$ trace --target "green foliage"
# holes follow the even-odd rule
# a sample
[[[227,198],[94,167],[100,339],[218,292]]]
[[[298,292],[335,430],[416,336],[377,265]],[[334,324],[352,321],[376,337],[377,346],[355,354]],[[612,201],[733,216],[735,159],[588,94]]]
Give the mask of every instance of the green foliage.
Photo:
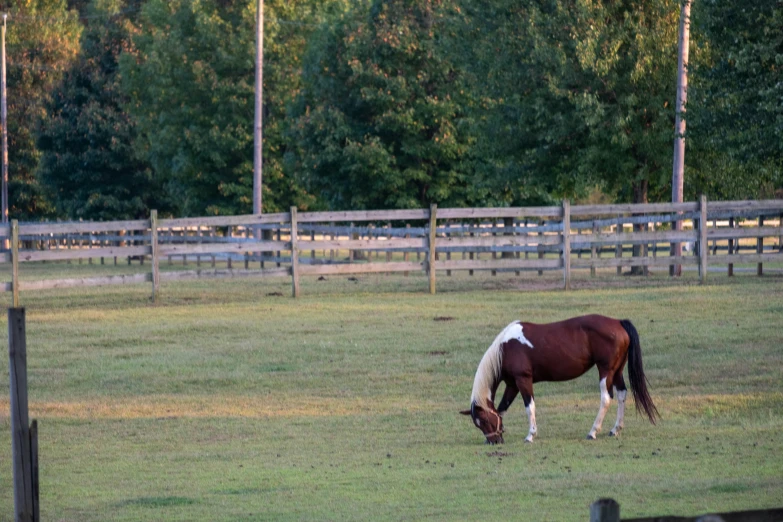
[[[468,99],[462,74],[441,41],[446,16],[453,11],[453,5],[446,1],[406,0],[380,1],[371,4],[369,11],[359,8],[315,35],[304,69],[304,85],[294,116],[299,119],[292,135],[301,146],[295,166],[308,185],[337,209],[416,208],[435,203],[450,206],[463,206],[485,202],[469,164],[471,138],[465,108]]]
[[[167,182],[167,191],[177,205],[179,214],[236,214],[252,212],[255,33],[255,1],[220,2],[213,0],[179,1],[150,0],[144,8],[139,25],[139,34],[133,39],[139,54],[124,56],[121,62],[125,90],[132,100],[128,109],[137,120],[143,137],[139,152],[148,158],[156,173]],[[265,3],[265,41],[269,42],[265,50],[265,82],[264,209],[271,212],[295,203],[305,209],[312,199],[283,175],[279,163],[285,149],[278,127],[282,122],[283,101],[291,90],[295,90],[298,77],[290,65],[298,59],[297,48],[303,44],[303,34],[282,29],[276,23],[277,15],[311,14],[313,3],[273,1]]]
[[[48,117],[45,106],[53,90],[78,53],[80,28],[75,11],[68,11],[65,0],[32,0],[26,1],[4,2],[3,9],[9,13],[7,27],[8,142],[9,148],[9,217],[13,219],[28,220],[54,216],[55,209],[52,200],[52,195],[39,182],[35,175],[40,155],[35,142],[35,131],[37,126]]]
[[[150,207],[166,211],[160,184],[154,181],[149,163],[138,158],[133,149],[137,136],[135,121],[123,110],[128,100],[121,94],[117,60],[121,52],[130,52],[130,22],[124,12],[135,13],[139,6],[137,1],[96,0],[91,4],[87,17],[90,24],[84,32],[79,57],[56,90],[47,108],[50,117],[39,132],[38,143],[42,155],[38,171],[41,181],[52,188],[60,213],[68,217],[98,220],[133,219],[148,216]]]
[[[696,63],[693,96],[688,108],[693,115],[688,123],[697,159],[693,182],[693,191],[703,191],[714,198],[748,198],[769,197],[773,189],[783,187],[783,84],[780,80],[783,73],[783,11],[776,0],[714,2],[709,0],[694,3],[693,17],[696,28],[704,34],[710,46],[704,51],[705,59]]]
[[[473,58],[477,81],[486,84],[491,117],[486,122],[487,149],[499,158],[511,176],[524,175],[548,191],[572,197],[599,183],[622,199],[646,201],[648,191],[657,199],[668,191],[673,131],[678,12],[677,3],[671,0],[646,0],[642,2],[595,2],[579,0],[520,2],[507,2],[487,11],[471,3],[471,42],[477,42]]]

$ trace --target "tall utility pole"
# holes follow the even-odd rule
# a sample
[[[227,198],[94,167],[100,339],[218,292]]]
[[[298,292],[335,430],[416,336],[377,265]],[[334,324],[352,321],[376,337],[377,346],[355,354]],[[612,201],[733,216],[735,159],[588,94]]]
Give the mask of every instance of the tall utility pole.
[[[8,223],[9,215],[8,182],[9,182],[8,169],[8,144],[7,121],[7,104],[6,75],[6,50],[5,46],[6,34],[6,24],[7,14],[3,14],[3,19],[1,45],[2,49],[0,63],[0,122],[2,126],[2,223]]]
[[[262,214],[262,199],[263,131],[263,41],[263,0],[257,0],[256,64],[255,87],[255,111],[254,134],[254,170],[253,193],[253,214]]]
[[[672,187],[672,203],[681,203],[683,199],[684,173],[685,139],[686,122],[684,118],[687,100],[689,39],[690,17],[691,0],[681,0],[681,11],[680,22],[677,84],[673,164]],[[682,256],[682,243],[673,243],[671,249],[671,256]],[[670,276],[682,276],[682,265],[670,265]],[[674,230],[682,230],[682,222],[677,220],[674,224]]]

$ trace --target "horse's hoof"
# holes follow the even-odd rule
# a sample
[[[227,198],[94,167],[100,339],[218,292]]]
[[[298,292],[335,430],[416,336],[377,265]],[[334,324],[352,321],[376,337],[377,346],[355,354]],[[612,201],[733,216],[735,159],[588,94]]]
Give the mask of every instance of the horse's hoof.
[[[527,438],[525,439],[524,440],[525,443],[531,443],[532,445],[533,440],[532,438],[530,439]]]
[[[586,438],[586,440],[596,440],[596,437],[594,435],[588,434]]]

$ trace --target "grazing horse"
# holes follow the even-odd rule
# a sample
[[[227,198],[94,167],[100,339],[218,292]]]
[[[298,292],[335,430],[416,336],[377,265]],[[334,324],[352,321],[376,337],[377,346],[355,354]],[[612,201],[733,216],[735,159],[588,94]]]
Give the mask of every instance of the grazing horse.
[[[609,435],[616,436],[623,427],[627,390],[622,373],[627,361],[630,384],[637,410],[646,414],[653,425],[659,415],[647,390],[647,380],[643,371],[641,350],[637,331],[630,321],[610,318],[598,315],[588,315],[548,324],[539,324],[517,321],[510,324],[497,336],[480,361],[474,381],[471,400],[471,409],[459,412],[470,416],[475,424],[483,433],[488,444],[503,443],[503,428],[502,417],[519,392],[522,396],[530,426],[525,442],[531,442],[537,433],[533,384],[540,381],[565,381],[579,377],[595,365],[599,373],[600,407],[587,439],[594,440],[602,425],[615,390],[618,398],[617,420]],[[505,391],[497,409],[494,405],[495,394],[501,381],[505,383]]]

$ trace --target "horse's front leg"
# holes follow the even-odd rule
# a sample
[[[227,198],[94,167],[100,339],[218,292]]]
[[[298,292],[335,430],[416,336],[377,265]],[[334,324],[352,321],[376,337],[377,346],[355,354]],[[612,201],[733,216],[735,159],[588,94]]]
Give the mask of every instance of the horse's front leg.
[[[497,410],[500,416],[503,417],[505,413],[510,407],[519,391],[516,385],[513,381],[508,381],[506,385],[503,396],[497,408]]]
[[[533,393],[533,388],[532,377],[521,377],[516,380],[516,384],[522,396],[529,421],[529,432],[524,441],[529,443],[532,442],[534,437],[537,433],[537,429],[535,413],[535,405]]]
[[[600,404],[599,411],[591,430],[590,431],[587,436],[587,440],[595,440],[596,438],[597,432],[601,430],[602,424],[610,404],[611,400],[607,387],[607,380],[605,376],[601,378],[599,385],[600,393]]]

